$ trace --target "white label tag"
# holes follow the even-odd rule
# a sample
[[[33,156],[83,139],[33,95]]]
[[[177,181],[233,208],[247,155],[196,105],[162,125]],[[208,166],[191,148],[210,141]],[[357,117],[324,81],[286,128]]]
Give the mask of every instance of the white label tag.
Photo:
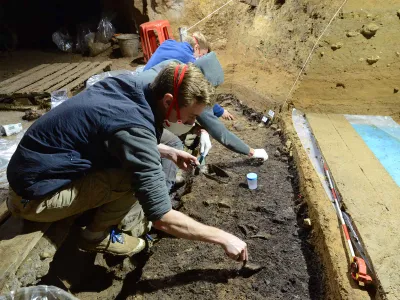
[[[273,118],[275,113],[271,110],[269,110],[268,114],[271,118],[272,119]]]
[[[268,117],[264,116],[263,115],[262,122],[264,122],[264,123],[268,121]]]

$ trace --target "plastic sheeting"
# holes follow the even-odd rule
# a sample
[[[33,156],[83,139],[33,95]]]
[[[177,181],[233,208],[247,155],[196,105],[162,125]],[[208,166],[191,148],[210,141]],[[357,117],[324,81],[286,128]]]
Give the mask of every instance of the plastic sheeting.
[[[88,79],[86,83],[86,88],[93,85],[98,82],[108,77],[114,77],[123,74],[130,74],[133,76],[134,76],[142,72],[145,66],[140,66],[136,68],[135,71],[123,70],[119,70],[104,72],[93,76]]]
[[[395,122],[391,117],[381,116],[359,115],[345,115],[346,118],[377,158],[399,187],[400,187],[400,125]]]
[[[80,300],[67,292],[59,288],[52,286],[38,285],[40,286],[27,287],[23,288],[13,291],[6,295],[0,296],[0,300]]]
[[[292,114],[292,120],[294,127],[305,150],[324,188],[329,199],[333,202],[332,194],[327,182],[325,178],[325,172],[323,168],[323,160],[322,155],[318,147],[314,136],[311,131],[310,127],[303,113],[297,109],[293,109]]]
[[[18,145],[24,134],[26,130],[24,130],[16,135],[5,138],[0,138],[0,188],[6,188],[8,187],[8,183],[6,173],[7,168],[9,161],[16,150]]]

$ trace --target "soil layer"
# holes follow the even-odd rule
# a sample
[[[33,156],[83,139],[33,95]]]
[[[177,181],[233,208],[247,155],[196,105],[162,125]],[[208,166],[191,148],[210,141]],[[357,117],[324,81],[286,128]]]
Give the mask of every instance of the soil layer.
[[[189,299],[195,297],[202,299],[324,299],[322,268],[309,241],[311,230],[302,227],[307,208],[298,192],[298,182],[295,168],[287,161],[292,159],[285,154],[280,136],[270,129],[248,118],[258,118],[255,113],[242,107],[233,99],[228,109],[238,117],[234,122],[227,123],[228,128],[235,125],[236,133],[254,148],[265,148],[270,155],[269,160],[264,163],[234,154],[214,141],[207,163],[218,164],[230,174],[230,181],[226,184],[219,183],[202,175],[194,176],[190,182],[191,188],[185,190],[189,192],[180,199],[180,210],[197,220],[233,233],[246,241],[249,247],[250,261],[265,268],[252,276],[238,272],[242,265],[227,259],[221,247],[169,237],[156,232],[151,234],[157,241],[149,251],[132,258],[124,260],[79,252],[75,245],[78,228],[75,228],[67,241],[57,253],[51,266],[48,276],[44,277],[41,283],[57,285],[74,293],[81,299]],[[248,189],[245,178],[248,172],[256,172],[258,176],[258,189],[252,191]],[[282,152],[280,156],[273,156],[279,146]]]

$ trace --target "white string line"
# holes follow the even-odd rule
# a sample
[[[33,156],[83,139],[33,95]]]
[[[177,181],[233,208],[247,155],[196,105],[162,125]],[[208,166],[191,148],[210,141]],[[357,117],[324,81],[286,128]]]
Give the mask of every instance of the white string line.
[[[199,24],[200,23],[212,15],[217,12],[221,9],[227,5],[234,0],[231,0],[229,1],[211,13],[202,19],[198,22],[193,25],[186,30],[187,31],[188,31]]]
[[[344,0],[344,1],[342,4],[333,16],[321,34],[314,45],[302,68],[299,73],[286,98],[284,102],[281,107],[283,108],[290,96],[304,70],[310,59],[315,49],[319,43],[320,40],[335,18],[345,4],[346,4],[347,0]]]

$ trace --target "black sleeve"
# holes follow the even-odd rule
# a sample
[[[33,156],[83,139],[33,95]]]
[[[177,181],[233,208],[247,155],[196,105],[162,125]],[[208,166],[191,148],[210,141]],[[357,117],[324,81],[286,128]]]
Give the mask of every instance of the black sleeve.
[[[121,163],[123,168],[130,170],[132,174],[132,183],[138,199],[147,218],[151,221],[159,220],[165,214],[171,210],[171,203],[168,191],[166,185],[164,173],[162,169],[160,154],[157,148],[157,142],[156,138],[149,130],[141,128],[130,128],[130,129],[118,131],[106,142],[106,146],[113,156],[117,157]]]

